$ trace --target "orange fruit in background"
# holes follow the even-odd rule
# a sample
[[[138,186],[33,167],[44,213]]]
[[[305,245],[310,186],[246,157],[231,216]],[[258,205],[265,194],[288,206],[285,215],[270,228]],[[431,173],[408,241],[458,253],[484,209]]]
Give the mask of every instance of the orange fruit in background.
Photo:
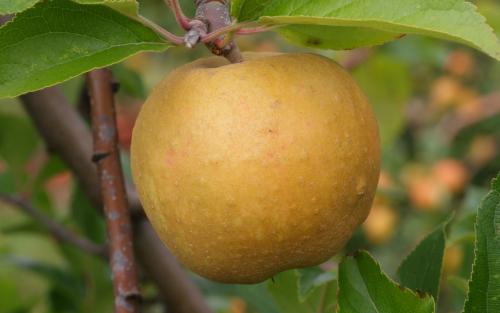
[[[286,269],[316,265],[326,261],[344,246],[353,232],[365,219],[370,209],[379,176],[380,152],[378,130],[374,116],[366,98],[349,74],[330,59],[314,54],[244,54],[245,62],[232,65],[222,58],[201,59],[175,70],[156,87],[143,106],[133,130],[131,153],[132,174],[146,213],[160,237],[182,263],[198,274],[217,281],[235,283],[254,283],[262,281]]]
[[[440,108],[445,108],[453,105],[457,105],[460,101],[460,95],[462,91],[463,87],[458,80],[452,77],[447,76],[443,76],[434,81],[431,87],[430,96],[430,100],[433,105]]]
[[[472,55],[466,51],[460,50],[456,50],[449,54],[446,61],[445,68],[451,73],[457,76],[465,76],[471,73],[474,69],[475,65],[475,61]]]
[[[498,152],[498,148],[500,145],[500,140],[492,136],[485,135],[477,137],[473,140],[470,146],[468,153],[468,159],[473,165],[478,166],[484,166],[494,158]]]
[[[375,203],[372,208],[367,218],[363,224],[363,228],[368,240],[372,243],[377,244],[381,244],[385,242],[390,239],[393,235],[395,230],[395,226],[398,220],[398,215],[393,208],[388,205],[384,204],[379,204]]]
[[[243,298],[231,298],[229,305],[229,313],[246,313],[247,311],[247,305]]]
[[[133,128],[138,115],[139,110],[140,106],[138,102],[132,103],[124,105],[117,106],[116,119],[118,135],[118,141],[121,147],[126,150],[130,150],[131,141]]]
[[[444,186],[432,176],[425,176],[421,177],[416,177],[409,183],[408,187],[409,197],[412,204],[418,209],[425,211],[433,211],[439,208],[448,195],[446,190]]]
[[[464,164],[458,160],[450,159],[445,159],[436,163],[432,168],[432,174],[434,178],[446,188],[449,192],[456,193],[462,191],[467,183],[469,174]]]

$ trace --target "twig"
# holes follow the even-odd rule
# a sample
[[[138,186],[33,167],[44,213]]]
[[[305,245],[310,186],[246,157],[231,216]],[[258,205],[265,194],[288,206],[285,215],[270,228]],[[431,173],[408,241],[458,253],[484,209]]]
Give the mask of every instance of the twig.
[[[51,151],[57,153],[78,178],[84,192],[94,206],[98,209],[102,206],[97,172],[91,161],[92,151],[92,142],[91,135],[85,123],[74,107],[70,105],[65,97],[57,87],[53,87],[24,95],[20,99]],[[128,192],[132,213],[137,212],[132,221],[138,225],[134,234],[135,248],[140,252],[138,256],[146,272],[155,282],[169,310],[176,313],[211,313],[200,292],[187,276],[162,243],[155,234],[149,222],[143,219],[142,209],[134,192]]]
[[[138,15],[138,18],[140,22],[154,30],[165,39],[170,42],[176,45],[180,45],[184,44],[184,38],[171,33],[162,27],[158,25],[152,21],[144,17],[145,16]]]
[[[112,75],[109,69],[98,69],[87,73],[87,86],[90,94],[92,128],[94,147],[93,161],[97,164],[109,240],[111,269],[115,296],[114,306],[116,313],[134,313],[139,312],[139,302],[141,297],[139,291],[132,239],[132,231],[122,171],[117,145],[118,138],[116,128],[116,121],[114,105],[114,94],[112,86]]]
[[[0,201],[11,205],[21,210],[33,219],[41,224],[58,240],[69,243],[79,248],[84,251],[100,257],[107,260],[108,255],[106,246],[96,244],[83,237],[81,237],[74,233],[68,230],[62,225],[51,219],[51,218],[35,208],[32,205],[20,198],[2,193],[0,193]]]
[[[255,24],[251,22],[247,22],[249,23],[243,23],[228,25],[213,31],[206,35],[201,38],[201,42],[206,43],[208,43],[228,33],[234,32],[238,33],[244,29],[242,28],[251,25]]]
[[[191,28],[190,21],[184,14],[178,1],[179,0],[164,0],[166,4],[170,7],[175,16],[176,20],[180,27],[181,27],[185,30],[189,30]]]

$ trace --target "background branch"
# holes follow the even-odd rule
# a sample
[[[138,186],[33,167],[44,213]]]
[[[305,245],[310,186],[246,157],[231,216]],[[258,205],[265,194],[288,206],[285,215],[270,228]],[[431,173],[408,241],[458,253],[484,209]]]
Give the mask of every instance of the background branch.
[[[115,313],[139,312],[139,302],[141,298],[138,285],[136,265],[134,255],[132,239],[132,230],[121,166],[117,145],[118,137],[116,127],[116,120],[114,104],[114,94],[112,86],[112,75],[109,69],[97,69],[87,73],[87,85],[90,97],[92,128],[94,147],[93,161],[97,164],[108,236],[110,260],[115,299],[114,303]]]
[[[83,237],[81,237],[74,233],[68,230],[62,225],[51,219],[51,218],[35,208],[31,204],[20,198],[2,193],[0,193],[0,201],[13,206],[21,210],[34,220],[42,225],[50,232],[52,236],[58,240],[66,242],[75,246],[86,252],[93,254],[102,258],[107,259],[108,255],[106,246],[96,244]]]
[[[21,96],[22,102],[51,151],[58,154],[73,172],[80,182],[83,190],[93,205],[97,208],[101,208],[101,202],[98,178],[95,166],[91,163],[92,153],[92,143],[90,131],[76,110],[68,102],[57,87],[53,87]],[[143,214],[136,214],[132,220],[138,229],[135,233],[135,240],[134,245],[138,251],[147,251],[156,253],[142,254],[138,257],[146,272],[156,284],[162,297],[166,302],[169,312],[178,313],[206,313],[210,312],[199,291],[194,284],[185,274],[181,267],[166,256],[170,255],[161,241],[155,236],[148,235],[152,230],[151,225],[142,218]],[[129,205],[139,211],[140,205],[136,197],[132,198],[134,193],[129,193]],[[168,301],[175,297],[175,301]],[[171,294],[173,289],[175,293]]]

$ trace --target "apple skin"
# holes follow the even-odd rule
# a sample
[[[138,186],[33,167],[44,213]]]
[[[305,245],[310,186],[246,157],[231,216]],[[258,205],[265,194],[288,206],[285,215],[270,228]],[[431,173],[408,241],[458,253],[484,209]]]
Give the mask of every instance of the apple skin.
[[[330,59],[312,54],[244,54],[244,63],[230,64],[223,58],[215,57],[199,60],[181,67],[171,73],[156,87],[143,106],[134,128],[131,149],[132,174],[147,216],[162,240],[182,263],[197,274],[216,281],[230,283],[257,283],[287,269],[311,266],[326,261],[344,246],[353,232],[367,217],[372,203],[379,175],[380,159],[378,127],[368,101],[350,75]]]

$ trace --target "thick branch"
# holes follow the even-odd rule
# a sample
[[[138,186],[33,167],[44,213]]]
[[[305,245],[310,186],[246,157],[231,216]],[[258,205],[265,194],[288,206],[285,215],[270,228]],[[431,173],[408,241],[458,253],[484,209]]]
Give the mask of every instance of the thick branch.
[[[36,92],[26,94],[20,97],[26,110],[32,118],[35,124],[45,141],[49,150],[57,153],[61,158],[75,174],[80,185],[95,207],[101,208],[101,202],[98,177],[95,166],[90,161],[92,154],[92,140],[88,128],[71,106],[67,104],[67,100],[60,91],[55,87]]]
[[[68,230],[62,225],[51,219],[51,218],[35,208],[30,204],[19,197],[11,196],[6,194],[0,193],[0,201],[7,203],[23,211],[23,212],[42,225],[52,234],[52,236],[58,240],[66,242],[75,246],[84,251],[100,257],[106,259],[108,256],[106,247],[101,245],[96,244],[83,237],[81,237],[74,233]]]
[[[149,275],[152,277],[161,277],[164,279],[156,279],[159,288],[162,292],[161,296],[164,301],[169,304],[169,312],[176,313],[208,313],[210,312],[204,300],[202,295],[194,284],[190,280],[186,279],[185,273],[179,270],[180,266],[178,262],[172,254],[166,249],[152,249],[144,245],[134,245],[139,259],[144,261],[149,260],[162,260],[164,266],[154,266],[149,268]],[[135,223],[134,235],[136,236],[136,242],[144,242],[151,241],[156,242],[160,240],[155,232],[146,220],[142,220]]]
[[[93,161],[97,164],[108,234],[110,260],[115,298],[114,305],[116,313],[134,313],[139,312],[139,301],[141,297],[139,291],[137,277],[137,272],[134,255],[132,239],[132,230],[119,154],[117,146],[118,137],[116,127],[116,121],[114,103],[114,94],[112,86],[112,73],[107,69],[96,69],[87,74],[87,86],[89,91],[91,106],[91,114],[94,145]]]
[[[25,95],[21,97],[24,107],[30,115],[50,150],[59,155],[80,180],[83,190],[96,208],[101,208],[101,199],[97,173],[91,161],[92,153],[92,143],[90,133],[84,122],[75,109],[70,105],[57,87],[53,87]],[[168,309],[174,313],[206,313],[210,312],[199,291],[184,273],[180,266],[164,256],[170,255],[161,241],[155,236],[147,236],[144,232],[153,232],[150,224],[142,220],[141,215],[137,214],[133,219],[133,223],[140,223],[140,228],[135,232],[134,245],[138,251],[155,251],[156,255],[146,254],[138,256],[147,273],[156,283],[163,298],[166,302]],[[176,289],[177,300],[169,302],[171,289]],[[132,207],[140,208],[137,198],[128,200]],[[128,192],[130,198],[132,193]]]

